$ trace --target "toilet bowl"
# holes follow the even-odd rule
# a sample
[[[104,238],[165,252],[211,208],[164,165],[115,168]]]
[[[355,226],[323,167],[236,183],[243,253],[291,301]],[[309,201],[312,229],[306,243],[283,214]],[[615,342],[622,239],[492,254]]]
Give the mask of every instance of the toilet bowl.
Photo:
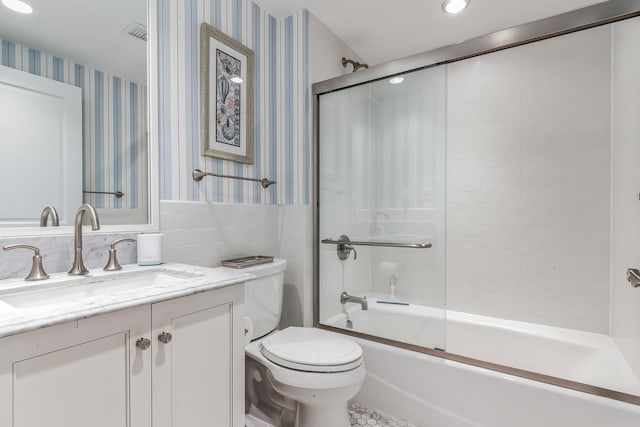
[[[269,335],[263,339],[251,342],[245,349],[246,355],[266,368],[266,376],[269,383],[278,394],[297,402],[297,427],[316,427],[325,426],[346,427],[350,425],[348,418],[347,403],[359,390],[365,378],[365,370],[362,358],[362,350],[355,342],[332,333],[314,328],[295,328],[291,327]]]
[[[248,268],[243,270],[255,275],[256,279],[245,282],[246,329],[251,336],[247,337],[245,350],[246,384],[246,412],[256,418],[275,426],[318,427],[349,427],[347,403],[360,389],[365,377],[365,370],[361,347],[350,338],[316,328],[291,327],[281,330],[277,330],[281,312],[283,276],[287,260],[275,259],[273,263]]]

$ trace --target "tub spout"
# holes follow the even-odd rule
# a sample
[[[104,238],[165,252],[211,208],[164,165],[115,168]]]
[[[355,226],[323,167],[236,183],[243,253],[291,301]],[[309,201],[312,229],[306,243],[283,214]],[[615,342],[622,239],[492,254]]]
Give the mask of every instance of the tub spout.
[[[357,303],[361,305],[362,310],[368,310],[368,303],[366,297],[367,296],[362,297],[358,297],[349,295],[346,291],[343,291],[340,296],[340,300],[341,304],[346,304],[344,303],[350,302]]]

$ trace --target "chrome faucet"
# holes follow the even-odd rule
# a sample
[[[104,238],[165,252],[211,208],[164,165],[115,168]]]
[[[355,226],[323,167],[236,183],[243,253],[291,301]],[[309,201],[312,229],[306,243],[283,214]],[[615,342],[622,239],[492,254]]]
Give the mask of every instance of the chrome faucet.
[[[85,212],[89,213],[91,222],[92,230],[99,230],[100,226],[97,212],[94,207],[89,204],[83,204],[78,208],[75,219],[74,230],[74,260],[71,269],[68,273],[70,275],[84,275],[88,273],[88,271],[84,265],[82,255],[83,244],[82,241],[82,225]]]
[[[361,305],[362,310],[368,310],[368,303],[366,297],[358,297],[349,295],[346,291],[343,291],[340,296],[340,300],[341,304],[346,304],[344,303],[350,302],[357,303]]]
[[[51,220],[52,226],[59,226],[59,216],[57,210],[52,205],[48,205],[42,210],[40,220],[40,227],[46,227],[48,220],[49,216],[51,216]]]

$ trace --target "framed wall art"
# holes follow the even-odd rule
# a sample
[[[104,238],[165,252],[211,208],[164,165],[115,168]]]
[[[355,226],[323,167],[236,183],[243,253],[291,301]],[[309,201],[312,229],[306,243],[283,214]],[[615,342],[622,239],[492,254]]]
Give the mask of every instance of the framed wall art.
[[[200,61],[201,97],[201,135],[202,155],[230,160],[249,164],[253,164],[254,139],[253,120],[254,109],[253,102],[254,54],[252,50],[204,22],[201,27],[201,57]]]

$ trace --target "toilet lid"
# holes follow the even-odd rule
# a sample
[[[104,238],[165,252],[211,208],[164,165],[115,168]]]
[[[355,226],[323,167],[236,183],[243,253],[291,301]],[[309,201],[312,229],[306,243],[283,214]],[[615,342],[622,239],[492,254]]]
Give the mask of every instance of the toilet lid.
[[[263,339],[260,346],[260,350],[263,356],[272,362],[290,369],[312,372],[340,372],[347,371],[357,368],[362,362],[362,350],[358,344],[351,340],[316,328],[302,328],[290,327]]]

